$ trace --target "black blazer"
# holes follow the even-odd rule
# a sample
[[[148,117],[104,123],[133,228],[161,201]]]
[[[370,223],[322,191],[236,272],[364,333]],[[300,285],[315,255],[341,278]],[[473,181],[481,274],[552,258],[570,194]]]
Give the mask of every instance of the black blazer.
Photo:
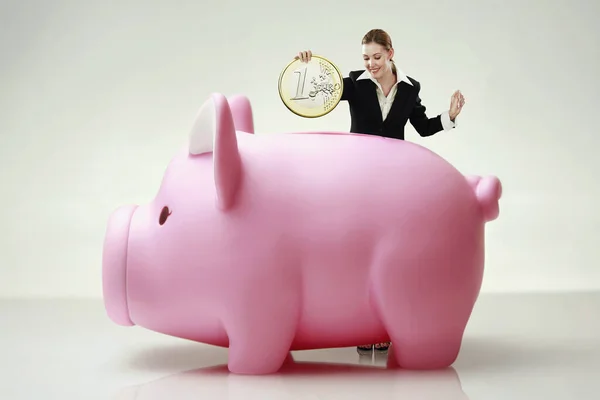
[[[369,79],[356,80],[365,70],[350,71],[349,77],[344,78],[344,85],[342,99],[348,101],[351,118],[351,127],[350,132],[368,134],[400,139],[404,139],[404,128],[408,120],[421,137],[431,136],[443,129],[440,115],[430,118],[426,114],[426,108],[422,103],[419,96],[420,88],[420,83],[409,76],[408,78],[413,84],[412,86],[403,81],[399,82],[396,95],[386,119],[383,119],[376,91],[377,87],[375,83]]]

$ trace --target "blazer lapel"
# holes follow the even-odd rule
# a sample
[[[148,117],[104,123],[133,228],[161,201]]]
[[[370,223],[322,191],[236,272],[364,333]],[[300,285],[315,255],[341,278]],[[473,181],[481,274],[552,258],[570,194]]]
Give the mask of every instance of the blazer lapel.
[[[408,117],[407,109],[410,104],[409,100],[414,92],[414,87],[403,81],[401,81],[397,87],[397,92],[388,115],[388,118],[398,117],[399,118]]]
[[[375,83],[369,79],[361,80],[362,84],[362,92],[361,97],[365,98],[365,104],[369,105],[369,114],[373,114],[379,123],[383,122],[381,110],[377,93],[377,87]]]

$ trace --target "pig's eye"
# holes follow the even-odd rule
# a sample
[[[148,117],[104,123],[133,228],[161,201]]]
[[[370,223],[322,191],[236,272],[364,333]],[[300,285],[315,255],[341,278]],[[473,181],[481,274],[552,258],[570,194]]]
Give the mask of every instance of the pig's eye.
[[[163,225],[171,214],[171,212],[167,206],[164,206],[162,209],[159,219],[159,224],[162,225]]]

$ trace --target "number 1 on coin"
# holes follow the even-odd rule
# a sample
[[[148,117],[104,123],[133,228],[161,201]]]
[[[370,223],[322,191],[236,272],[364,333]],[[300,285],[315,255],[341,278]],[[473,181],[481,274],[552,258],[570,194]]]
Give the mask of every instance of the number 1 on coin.
[[[307,67],[302,68],[294,70],[294,74],[298,73],[299,74],[296,95],[289,100],[299,100],[308,99],[308,97],[300,97],[302,93],[304,93],[305,82],[306,80],[306,75]],[[302,85],[302,87],[300,90],[300,85]]]

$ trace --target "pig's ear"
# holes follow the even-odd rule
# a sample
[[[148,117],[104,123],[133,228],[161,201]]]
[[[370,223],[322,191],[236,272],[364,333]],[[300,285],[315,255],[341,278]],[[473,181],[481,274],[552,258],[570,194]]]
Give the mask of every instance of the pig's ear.
[[[217,113],[214,100],[208,99],[200,108],[196,116],[190,133],[189,142],[189,151],[191,155],[196,155],[213,152],[214,148],[214,141],[217,129]]]
[[[253,119],[252,108],[249,100],[246,96],[239,94],[228,97],[228,101],[234,121],[235,129],[244,132],[254,134],[254,124]]]
[[[202,106],[196,118],[190,137],[189,150],[190,154],[195,155],[206,153],[212,151],[213,155],[215,185],[217,194],[217,207],[223,210],[230,208],[234,204],[241,177],[241,159],[238,148],[236,132],[230,108],[226,97],[221,94],[215,93]]]

